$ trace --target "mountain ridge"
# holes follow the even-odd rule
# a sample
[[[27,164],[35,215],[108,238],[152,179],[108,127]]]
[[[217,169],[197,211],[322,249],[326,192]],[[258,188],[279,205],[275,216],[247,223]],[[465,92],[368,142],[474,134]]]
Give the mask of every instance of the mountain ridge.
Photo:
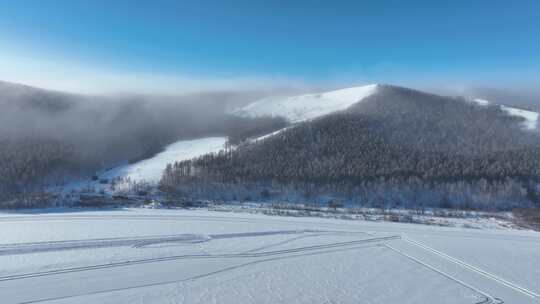
[[[370,84],[370,85],[350,87],[341,89],[318,93],[305,94],[287,97],[273,97],[261,99],[231,112],[236,115],[248,117],[273,116],[280,116],[285,118],[293,124],[316,118],[325,115],[347,110],[356,106],[364,100],[376,95],[388,93],[388,91],[400,91],[404,93],[419,95],[432,98],[434,100],[439,100],[442,98],[451,98],[458,102],[465,102],[474,103],[484,106],[498,106],[510,116],[514,116],[524,120],[522,125],[524,129],[533,130],[537,129],[539,113],[525,109],[501,104],[496,104],[486,100],[475,98],[469,98],[458,96],[445,96],[404,87],[388,84]]]

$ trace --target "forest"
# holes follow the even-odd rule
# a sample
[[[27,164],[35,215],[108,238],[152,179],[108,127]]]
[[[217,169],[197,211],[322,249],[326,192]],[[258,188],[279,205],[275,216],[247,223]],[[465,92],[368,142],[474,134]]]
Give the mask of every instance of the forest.
[[[480,106],[459,98],[443,97],[406,89],[388,86],[383,93],[374,95],[344,112],[330,115],[296,125],[255,143],[244,143],[235,148],[168,165],[160,184],[166,191],[186,196],[205,196],[225,200],[266,200],[281,199],[299,201],[328,201],[335,200],[362,205],[435,206],[487,209],[502,209],[539,204],[540,158],[540,133],[522,130],[519,118],[506,115],[497,107]]]

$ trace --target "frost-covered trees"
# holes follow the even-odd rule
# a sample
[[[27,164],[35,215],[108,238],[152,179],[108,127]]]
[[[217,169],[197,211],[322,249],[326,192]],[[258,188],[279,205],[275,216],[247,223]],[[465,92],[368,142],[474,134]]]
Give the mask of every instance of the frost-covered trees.
[[[253,144],[238,145],[237,149],[204,155],[194,159],[172,164],[164,173],[162,185],[170,189],[182,189],[183,193],[189,193],[191,188],[206,188],[210,197],[222,187],[226,196],[234,197],[244,190],[252,197],[262,197],[261,191],[267,189],[281,198],[294,197],[310,200],[328,196],[345,198],[352,202],[374,205],[398,205],[423,206],[434,205],[465,208],[502,208],[539,203],[535,197],[540,179],[540,133],[521,130],[518,119],[506,115],[498,108],[483,108],[459,99],[441,97],[404,89],[390,87],[381,94],[373,95],[344,113],[338,113],[300,124]]]

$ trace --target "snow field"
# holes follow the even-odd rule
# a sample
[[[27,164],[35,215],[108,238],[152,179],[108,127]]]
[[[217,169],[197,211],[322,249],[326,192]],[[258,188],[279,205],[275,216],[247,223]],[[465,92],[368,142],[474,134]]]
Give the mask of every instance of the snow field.
[[[390,223],[380,223],[317,218],[289,218],[261,215],[202,211],[130,209],[115,211],[33,214],[0,214],[0,295],[3,303],[47,302],[52,303],[349,303],[423,303],[427,301],[444,303],[538,303],[540,287],[534,279],[538,274],[540,251],[540,234],[531,231],[449,228]],[[32,248],[38,250],[17,252],[14,248]],[[105,243],[100,247],[90,246],[96,242]]]

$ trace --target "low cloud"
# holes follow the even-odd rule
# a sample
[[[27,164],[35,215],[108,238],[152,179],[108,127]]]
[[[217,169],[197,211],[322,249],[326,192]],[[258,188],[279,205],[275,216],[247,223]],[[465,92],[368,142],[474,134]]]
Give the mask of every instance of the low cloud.
[[[148,72],[137,72],[133,73],[117,70],[87,66],[74,62],[36,59],[19,55],[0,53],[0,80],[34,86],[51,90],[88,94],[145,94],[180,95],[212,91],[278,90],[295,88],[299,90],[309,87],[303,80],[260,75],[232,77],[215,77],[195,76],[179,74],[155,74]]]

